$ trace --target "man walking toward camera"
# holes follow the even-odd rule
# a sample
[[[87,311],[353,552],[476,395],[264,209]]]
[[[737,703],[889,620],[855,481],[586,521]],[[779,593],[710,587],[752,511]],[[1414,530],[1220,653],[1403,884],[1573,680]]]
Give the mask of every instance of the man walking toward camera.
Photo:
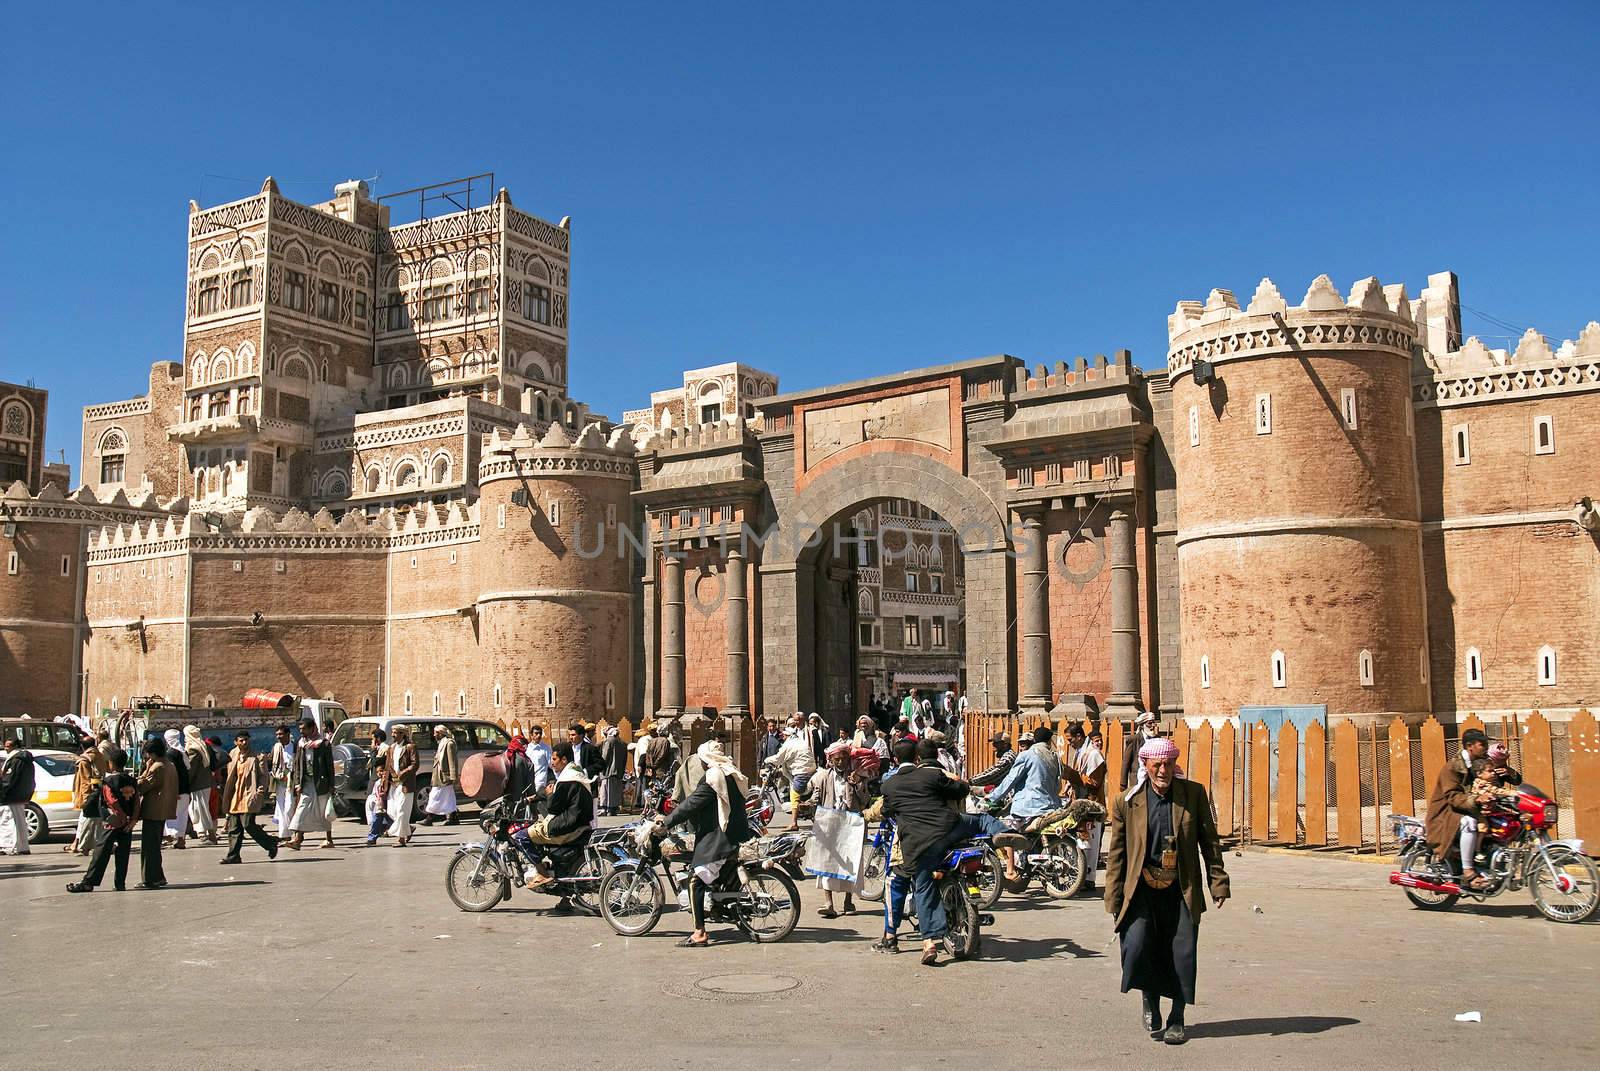
[[[242,731],[236,735],[236,746],[230,754],[223,782],[223,798],[228,820],[229,848],[221,864],[240,864],[243,838],[247,835],[268,853],[269,859],[276,859],[279,844],[258,827],[256,814],[267,801],[270,777],[266,756],[252,753],[248,732]]]

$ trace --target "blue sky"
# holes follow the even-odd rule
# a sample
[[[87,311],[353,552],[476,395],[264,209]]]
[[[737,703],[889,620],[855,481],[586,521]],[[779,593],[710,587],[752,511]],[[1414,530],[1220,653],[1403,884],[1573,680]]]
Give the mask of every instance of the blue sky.
[[[272,5],[38,4],[10,22],[0,58],[0,198],[7,235],[0,271],[0,379],[32,380],[52,391],[48,447],[78,464],[79,407],[142,392],[149,362],[180,357],[186,205],[246,197],[270,172],[295,199],[321,200],[340,179],[374,176],[378,194],[489,169],[527,211],[574,220],[571,392],[614,418],[694,365],[737,359],[775,372],[786,390],[1002,351],[1043,362],[1129,347],[1140,364],[1160,364],[1172,304],[1223,285],[1246,297],[1267,274],[1295,301],[1318,272],[1342,286],[1371,273],[1417,290],[1431,271],[1457,270],[1466,306],[1567,338],[1600,313],[1593,263],[1600,85],[1592,69],[1600,12],[1594,4],[1162,5],[1158,4],[314,5]],[[1465,327],[1500,345],[1507,330],[1468,312]]]

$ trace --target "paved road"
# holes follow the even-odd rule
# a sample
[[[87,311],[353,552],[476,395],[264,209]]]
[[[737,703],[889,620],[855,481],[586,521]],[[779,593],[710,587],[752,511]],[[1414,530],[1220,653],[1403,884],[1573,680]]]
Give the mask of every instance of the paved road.
[[[63,887],[81,868],[50,843],[28,858],[0,859],[0,1068],[54,1068],[113,1060],[121,1068],[449,1068],[771,1066],[932,1068],[1377,1066],[1427,1068],[1484,1061],[1590,1068],[1600,1040],[1593,1000],[1600,987],[1600,925],[1556,926],[1534,916],[1530,901],[1516,899],[1439,916],[1410,909],[1379,865],[1248,852],[1228,857],[1236,899],[1203,923],[1198,1006],[1190,1011],[1191,1043],[1174,1053],[1139,1032],[1136,997],[1118,994],[1117,950],[1099,902],[1004,898],[980,961],[923,969],[912,954],[880,956],[867,947],[879,924],[873,915],[821,921],[812,889],[799,930],[784,944],[755,947],[726,932],[727,943],[701,951],[672,947],[688,929],[684,913],[669,913],[656,933],[633,940],[617,937],[599,919],[547,915],[550,899],[525,893],[483,916],[459,913],[444,895],[443,868],[462,831],[423,830],[412,847],[283,853],[275,864],[249,846],[246,866],[219,868],[216,847],[167,853],[169,890],[69,896]],[[1453,1022],[1465,1010],[1482,1011],[1483,1026]],[[341,840],[356,844],[356,826],[341,823]]]

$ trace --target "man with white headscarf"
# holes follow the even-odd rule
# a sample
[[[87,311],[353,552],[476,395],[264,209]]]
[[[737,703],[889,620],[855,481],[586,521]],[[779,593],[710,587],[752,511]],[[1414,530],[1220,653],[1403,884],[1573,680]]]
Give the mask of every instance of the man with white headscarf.
[[[1136,988],[1143,996],[1143,1022],[1151,1037],[1173,1045],[1185,1042],[1185,1006],[1194,1002],[1199,921],[1209,895],[1219,909],[1231,893],[1210,802],[1204,785],[1177,777],[1178,748],[1170,739],[1158,738],[1146,742],[1137,753],[1146,776],[1113,800],[1107,857],[1105,902],[1121,941],[1122,993]],[[1163,1025],[1161,997],[1172,1001]]]
[[[188,816],[196,836],[204,835],[208,843],[217,843],[219,839],[215,819],[210,804],[210,790],[224,771],[220,770],[213,771],[211,764],[211,752],[197,726],[191,724],[184,727],[182,755],[188,771],[190,789]]]
[[[166,729],[162,735],[167,748],[168,758],[172,761],[177,778],[176,814],[166,822],[163,840],[173,840],[173,847],[180,850],[186,848],[186,836],[189,823],[190,785],[190,771],[185,752],[183,733],[177,729]]]
[[[749,791],[749,782],[725,754],[719,741],[709,739],[695,752],[704,767],[704,778],[656,829],[663,832],[681,824],[689,824],[696,837],[689,886],[694,932],[679,943],[680,947],[704,947],[711,943],[706,930],[706,899],[710,888],[725,876],[728,867],[737,863],[739,845],[753,836],[744,803]]]
[[[808,797],[817,808],[862,813],[872,801],[865,780],[854,768],[852,761],[852,744],[847,741],[838,741],[827,748],[825,753],[826,765],[813,776],[808,787]],[[861,888],[861,875],[859,871],[849,878],[818,874],[816,886],[826,894],[826,905],[817,912],[821,917],[831,919],[838,917],[834,899],[835,892],[842,892],[844,913],[853,915],[855,908],[853,897]]]
[[[1121,787],[1125,790],[1134,785],[1142,770],[1137,754],[1143,745],[1159,736],[1157,715],[1148,711],[1143,711],[1134,719],[1133,730],[1124,749]]]

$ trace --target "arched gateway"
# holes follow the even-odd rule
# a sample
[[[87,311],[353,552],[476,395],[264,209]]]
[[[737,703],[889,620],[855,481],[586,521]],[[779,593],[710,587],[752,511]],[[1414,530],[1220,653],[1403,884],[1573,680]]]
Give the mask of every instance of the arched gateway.
[[[860,710],[845,658],[856,637],[853,613],[874,600],[856,598],[856,580],[877,566],[870,554],[856,553],[863,510],[885,502],[922,506],[905,526],[953,529],[964,582],[962,621],[949,623],[964,639],[964,690],[977,708],[1051,710],[1065,692],[1128,709],[1179,696],[1176,658],[1166,667],[1157,656],[1165,640],[1140,627],[1154,612],[1161,574],[1173,560],[1170,495],[1159,495],[1156,476],[1171,469],[1151,408],[1165,404],[1165,376],[1141,374],[1123,354],[1031,372],[1013,357],[990,357],[766,399],[757,418],[663,431],[641,453],[640,499],[652,535],[643,586],[643,707],[666,716],[710,709],[784,717],[797,710],[823,712],[838,725]],[[897,602],[939,601],[907,583]],[[923,545],[918,553],[937,557],[943,549]]]

